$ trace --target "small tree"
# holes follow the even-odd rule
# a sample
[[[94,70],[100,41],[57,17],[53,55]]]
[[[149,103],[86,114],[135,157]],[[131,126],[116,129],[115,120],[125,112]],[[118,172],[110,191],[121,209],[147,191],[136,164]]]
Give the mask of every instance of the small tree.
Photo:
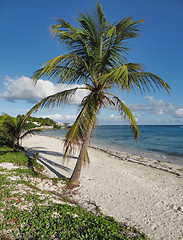
[[[29,122],[27,122],[25,117],[23,115],[19,115],[15,118],[7,114],[5,114],[4,113],[3,118],[1,125],[1,128],[4,135],[4,136],[10,140],[13,146],[13,148],[21,146],[20,145],[20,140],[27,136],[28,135],[32,135],[36,132],[41,131],[37,129],[31,129],[30,126]]]

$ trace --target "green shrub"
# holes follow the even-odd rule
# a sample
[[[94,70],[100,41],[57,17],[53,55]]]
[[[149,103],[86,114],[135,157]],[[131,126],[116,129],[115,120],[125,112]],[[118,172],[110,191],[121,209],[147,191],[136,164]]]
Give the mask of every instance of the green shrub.
[[[20,211],[18,208],[12,207],[4,212],[4,216],[8,222],[7,228],[19,228],[18,233],[13,229],[11,234],[15,236],[19,239],[54,239],[54,238],[67,240],[74,239],[114,239],[147,239],[144,234],[139,233],[138,231],[133,229],[127,230],[127,227],[122,226],[117,222],[113,218],[105,216],[95,216],[92,212],[87,212],[80,208],[67,205],[68,204],[55,204],[51,206],[35,206],[31,211],[27,210]],[[132,231],[136,235],[131,237],[130,236]],[[2,229],[6,225],[2,225]]]
[[[5,162],[9,162],[14,163],[18,165],[28,166],[28,162],[29,162],[28,158],[24,153],[23,151],[13,151],[9,152],[6,152],[0,155],[0,163]]]

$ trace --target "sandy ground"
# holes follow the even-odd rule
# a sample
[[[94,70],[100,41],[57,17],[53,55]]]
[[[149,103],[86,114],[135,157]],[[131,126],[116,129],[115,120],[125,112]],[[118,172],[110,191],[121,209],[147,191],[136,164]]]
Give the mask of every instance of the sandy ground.
[[[172,164],[167,164],[141,157],[135,156],[125,153],[106,151],[92,147],[88,149],[91,162],[89,166],[83,167],[80,180],[80,186],[74,191],[78,193],[73,195],[74,199],[79,201],[83,206],[87,207],[88,201],[92,201],[101,208],[102,212],[113,217],[120,222],[138,227],[152,239],[157,240],[161,239],[166,240],[174,240],[183,239],[183,168]],[[51,177],[70,177],[76,161],[76,157],[73,157],[68,161],[63,164],[62,160],[63,152],[62,141],[54,138],[43,136],[35,136],[24,140],[23,145],[29,153],[34,153],[39,152],[39,161],[45,165],[44,173]]]

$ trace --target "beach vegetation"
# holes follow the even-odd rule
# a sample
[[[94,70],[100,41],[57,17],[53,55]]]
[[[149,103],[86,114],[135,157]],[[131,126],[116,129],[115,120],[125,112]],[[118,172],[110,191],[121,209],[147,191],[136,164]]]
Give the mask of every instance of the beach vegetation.
[[[17,151],[10,147],[5,147],[5,145],[0,147],[0,163],[6,162],[15,164],[15,165],[19,166],[23,166],[27,167],[25,169],[21,169],[20,171],[24,171],[33,174],[31,175],[36,175],[43,170],[43,166],[32,158],[31,158],[26,155],[25,154],[23,150],[21,150]],[[20,170],[16,170],[14,171],[18,171]]]
[[[135,228],[118,223],[114,218],[104,215],[99,208],[93,201],[91,205],[96,207],[96,211],[88,211],[72,200],[64,196],[65,192],[59,194],[53,191],[47,191],[38,187],[38,184],[45,179],[39,171],[39,167],[34,170],[29,168],[29,158],[21,151],[16,159],[18,153],[8,146],[6,147],[1,145],[0,152],[0,163],[6,162],[10,162],[15,164],[17,168],[9,170],[0,165],[0,239],[82,239],[121,239],[125,240],[134,239],[148,239],[146,235]],[[52,183],[54,186],[59,182],[47,177],[46,182]],[[13,153],[7,158],[3,158],[5,154],[5,151]],[[37,157],[36,154],[34,161]],[[17,159],[23,159],[20,161]]]
[[[31,211],[27,210],[22,211],[15,207],[6,210],[4,214],[5,218],[5,222],[7,222],[6,229],[14,228],[15,230],[12,231],[10,236],[17,237],[20,239],[62,239],[124,239],[146,239],[144,234],[138,234],[134,237],[129,238],[130,234],[129,235],[130,231],[126,229],[118,223],[113,219],[109,217],[101,216],[96,216],[81,209],[64,204],[54,204],[51,206],[40,206],[36,205]],[[131,234],[133,236],[133,231]],[[4,227],[4,224],[1,225]]]
[[[101,4],[97,3],[96,10],[84,14],[80,12],[76,19],[78,26],[73,26],[68,22],[61,18],[57,18],[56,24],[51,27],[51,33],[68,49],[68,53],[55,57],[44,64],[43,67],[36,71],[33,76],[35,83],[42,77],[46,77],[58,80],[58,83],[71,84],[78,83],[81,87],[77,87],[54,94],[43,99],[28,112],[28,115],[40,109],[59,106],[73,96],[79,89],[87,92],[80,105],[80,110],[74,123],[67,133],[64,141],[65,145],[65,151],[64,158],[74,152],[76,146],[79,146],[80,151],[76,165],[72,175],[70,179],[72,186],[78,186],[81,170],[83,163],[89,161],[89,157],[87,150],[92,130],[95,126],[97,122],[97,116],[102,108],[111,107],[117,110],[122,119],[127,118],[134,134],[134,138],[138,139],[139,135],[139,130],[135,119],[131,111],[122,100],[121,97],[124,91],[131,92],[131,91],[143,93],[150,90],[161,89],[165,89],[169,94],[169,87],[167,83],[158,76],[152,73],[144,71],[143,66],[139,63],[128,62],[127,57],[130,50],[131,50],[127,44],[128,40],[138,37],[140,33],[139,27],[143,20],[135,21],[130,17],[126,17],[118,21],[111,24],[106,19]],[[112,90],[118,88],[121,96],[114,95]]]
[[[16,188],[16,184],[13,184],[8,180],[8,176],[3,175],[0,173],[2,175],[0,179],[0,216],[1,214],[0,223],[0,238],[3,239],[124,239],[147,239],[146,235],[135,228],[128,227],[124,225],[120,224],[111,217],[106,216],[102,214],[95,215],[94,213],[88,212],[80,207],[67,204],[60,204],[49,202],[49,198],[42,199],[37,191],[32,192],[27,190],[27,193],[21,194],[15,192]],[[24,184],[23,180],[16,183],[19,184]],[[28,204],[32,207],[27,208]]]
[[[43,126],[43,127],[47,126],[51,126],[56,129],[58,129],[62,128],[66,129],[70,127],[70,123],[66,122],[64,123],[57,123],[53,120],[48,117],[45,118],[41,117],[36,117],[30,116],[29,115],[28,120],[30,124],[34,124],[34,127],[39,127]]]
[[[32,128],[32,124],[30,124],[24,116],[25,115],[18,115],[16,118],[11,116],[7,114],[3,114],[3,116],[1,116],[1,123],[0,121],[1,127],[0,125],[1,138],[3,135],[3,138],[8,140],[10,145],[12,145],[14,149],[15,148],[19,148],[21,144],[21,140],[27,136],[30,135],[34,135],[35,132],[40,132],[40,130],[38,129]]]
[[[34,117],[30,116],[28,119],[29,122],[35,124],[37,127],[42,126],[54,126],[56,123],[51,119],[47,117],[46,118],[38,117]]]

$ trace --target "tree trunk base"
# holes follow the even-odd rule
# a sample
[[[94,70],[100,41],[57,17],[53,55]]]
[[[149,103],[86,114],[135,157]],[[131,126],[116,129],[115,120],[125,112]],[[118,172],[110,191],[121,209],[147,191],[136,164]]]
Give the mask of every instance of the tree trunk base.
[[[73,184],[71,180],[69,180],[66,184],[65,189],[71,189],[75,188],[79,186],[79,182],[78,184],[74,183]]]

